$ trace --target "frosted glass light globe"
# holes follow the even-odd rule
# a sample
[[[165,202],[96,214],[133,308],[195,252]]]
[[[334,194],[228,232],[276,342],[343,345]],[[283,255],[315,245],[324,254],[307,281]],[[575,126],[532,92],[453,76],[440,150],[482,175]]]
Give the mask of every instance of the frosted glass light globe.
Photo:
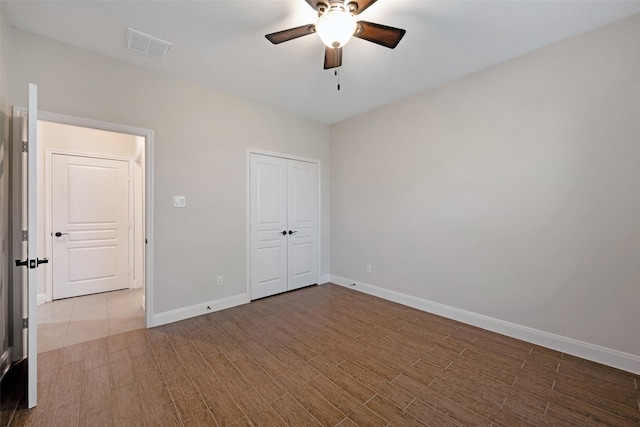
[[[327,47],[334,48],[343,47],[350,39],[356,30],[357,26],[356,21],[352,15],[344,10],[333,10],[322,15],[318,20],[315,26],[317,33],[323,42]]]

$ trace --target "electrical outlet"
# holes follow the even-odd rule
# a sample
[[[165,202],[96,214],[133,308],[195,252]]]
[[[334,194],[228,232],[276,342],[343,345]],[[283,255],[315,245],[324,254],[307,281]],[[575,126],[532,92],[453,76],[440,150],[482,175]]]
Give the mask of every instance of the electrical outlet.
[[[372,273],[372,269],[371,265],[367,264],[366,267],[366,272],[367,274],[371,274]]]
[[[223,277],[224,276],[220,275],[218,276],[217,277],[217,286],[219,287],[223,286]]]

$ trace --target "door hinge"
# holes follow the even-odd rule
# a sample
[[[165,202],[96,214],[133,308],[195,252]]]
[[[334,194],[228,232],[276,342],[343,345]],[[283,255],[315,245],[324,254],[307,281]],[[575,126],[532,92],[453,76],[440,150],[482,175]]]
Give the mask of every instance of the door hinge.
[[[28,230],[22,230],[22,240],[23,242],[28,241]]]
[[[26,141],[22,141],[22,152],[24,153],[28,152],[28,142]]]
[[[23,329],[27,329],[28,327],[28,318],[23,318],[22,321],[22,325]]]

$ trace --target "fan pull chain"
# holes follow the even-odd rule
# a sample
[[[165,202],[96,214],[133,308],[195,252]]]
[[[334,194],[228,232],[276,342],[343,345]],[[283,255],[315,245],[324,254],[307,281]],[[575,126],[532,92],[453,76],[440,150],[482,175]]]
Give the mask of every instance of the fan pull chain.
[[[340,78],[339,67],[337,67],[334,72],[334,74],[337,78],[337,90],[339,91],[341,87],[340,84]],[[339,52],[338,48],[336,48],[334,49],[335,57],[335,64],[338,64],[338,60]]]

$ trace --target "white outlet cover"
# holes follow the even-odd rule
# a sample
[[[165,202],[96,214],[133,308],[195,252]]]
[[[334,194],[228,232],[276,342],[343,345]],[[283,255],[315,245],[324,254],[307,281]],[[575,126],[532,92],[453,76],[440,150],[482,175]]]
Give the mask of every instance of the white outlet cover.
[[[173,206],[176,208],[182,208],[186,207],[186,196],[174,196],[173,201]]]

